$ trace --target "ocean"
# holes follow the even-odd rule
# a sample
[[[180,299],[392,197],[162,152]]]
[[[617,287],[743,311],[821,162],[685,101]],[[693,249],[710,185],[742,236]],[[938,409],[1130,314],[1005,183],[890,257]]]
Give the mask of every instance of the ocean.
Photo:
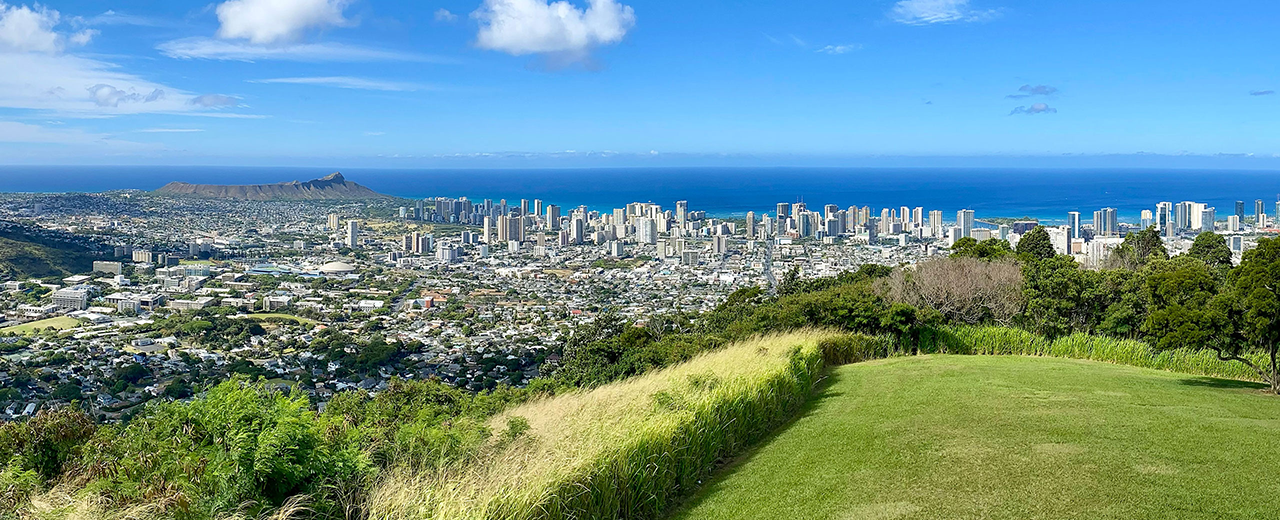
[[[1244,201],[1246,214],[1253,215],[1255,200],[1263,200],[1269,215],[1280,198],[1280,171],[1113,169],[851,168],[698,168],[546,169],[506,170],[458,169],[342,169],[345,178],[382,193],[409,198],[439,196],[500,199],[538,199],[567,208],[583,205],[604,211],[631,202],[654,202],[670,208],[676,200],[688,200],[691,209],[717,216],[739,216],[748,211],[773,214],[777,202],[805,202],[811,210],[825,205],[887,207],[922,206],[927,210],[941,210],[951,219],[959,209],[974,209],[977,218],[1028,216],[1051,222],[1063,222],[1068,211],[1080,211],[1087,222],[1094,211],[1106,207],[1117,208],[1123,221],[1136,221],[1142,209],[1153,209],[1157,201],[1197,201],[1216,207],[1219,219],[1235,212],[1235,201]],[[153,190],[171,181],[217,184],[255,184],[314,179],[333,172],[333,168],[86,166],[58,167],[0,166],[0,192],[95,192],[119,189]]]

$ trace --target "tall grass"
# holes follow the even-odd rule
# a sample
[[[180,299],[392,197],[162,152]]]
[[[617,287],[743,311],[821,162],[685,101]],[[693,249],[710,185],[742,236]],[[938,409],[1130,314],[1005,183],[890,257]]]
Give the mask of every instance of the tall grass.
[[[371,520],[504,519],[652,518],[659,516],[699,486],[718,462],[736,454],[786,420],[807,398],[824,363],[820,344],[836,336],[831,333],[804,331],[747,341],[700,356],[684,364],[595,389],[523,404],[494,419],[492,426],[499,431],[507,424],[528,424],[528,430],[522,436],[503,436],[510,444],[496,443],[488,457],[454,470],[425,475],[405,470],[391,472],[373,491],[367,509]]]
[[[1257,374],[1242,363],[1219,360],[1213,351],[1182,349],[1157,351],[1144,342],[1078,333],[1053,340],[1019,329],[1004,327],[956,326],[946,328],[940,333],[939,350],[944,353],[978,355],[1022,355],[1081,359],[1196,375],[1255,381],[1259,380]],[[1255,364],[1264,365],[1263,354],[1251,354],[1250,358]]]

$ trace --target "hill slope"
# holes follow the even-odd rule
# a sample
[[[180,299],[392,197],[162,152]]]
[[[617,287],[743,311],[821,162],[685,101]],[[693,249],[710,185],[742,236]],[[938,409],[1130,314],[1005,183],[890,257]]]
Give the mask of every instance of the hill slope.
[[[676,519],[1018,518],[1275,518],[1280,482],[1267,478],[1280,463],[1280,399],[1262,394],[1251,384],[1082,361],[1004,356],[931,356],[870,362],[836,368],[829,384],[797,421],[717,478]]]
[[[227,185],[193,184],[182,182],[170,182],[154,192],[158,194],[167,195],[249,200],[346,200],[380,198],[387,197],[357,183],[347,181],[340,173],[334,173],[324,177],[304,182],[294,181],[285,183],[250,185]]]
[[[12,279],[41,278],[51,276],[66,276],[91,271],[95,251],[86,244],[78,243],[53,234],[44,234],[20,224],[0,221],[0,278]]]

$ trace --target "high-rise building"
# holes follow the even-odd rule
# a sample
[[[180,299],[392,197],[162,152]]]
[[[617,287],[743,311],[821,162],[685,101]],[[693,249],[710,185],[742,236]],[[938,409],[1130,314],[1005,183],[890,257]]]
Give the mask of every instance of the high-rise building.
[[[1140,224],[1143,231],[1152,227],[1154,222],[1152,212],[1149,210],[1142,210]]]
[[[1237,215],[1229,215],[1227,221],[1227,231],[1232,232],[1238,232],[1242,230],[1241,225],[1241,218]]]
[[[329,214],[327,222],[327,230],[331,232],[335,232],[339,230],[340,226],[339,215],[335,214]]]
[[[358,240],[359,226],[357,221],[353,220],[347,221],[346,238],[346,245],[354,250],[358,245]]]
[[[656,244],[658,232],[656,220],[642,216],[637,222],[636,238],[639,243],[646,244]]]
[[[560,214],[561,208],[556,205],[546,205],[546,220],[548,229],[554,231],[560,229]]]
[[[931,210],[929,213],[929,222],[930,236],[938,239],[942,238],[943,232],[943,212],[940,210]]]
[[[493,216],[485,216],[483,219],[483,234],[482,241],[486,244],[493,244]]]
[[[755,231],[756,227],[756,217],[754,211],[749,211],[746,213],[745,224],[745,236],[749,239],[754,238],[756,235]]]
[[[1094,232],[1097,236],[1105,236],[1103,237],[1115,236],[1119,234],[1117,211],[1115,208],[1105,208],[1094,212],[1093,222]],[[1067,237],[1071,239],[1076,237]]]
[[[586,231],[586,223],[584,219],[580,217],[576,217],[570,222],[569,236],[571,244],[581,244],[585,241]]]
[[[542,199],[535,199],[533,202],[532,215],[541,216],[543,212],[544,205]]]
[[[1155,216],[1156,220],[1156,226],[1163,236],[1168,237],[1172,237],[1176,235],[1176,229],[1172,215],[1172,203],[1168,202],[1161,202],[1157,204]]]
[[[1235,201],[1235,215],[1240,219],[1238,220],[1243,221],[1245,216],[1245,205],[1244,201]]]
[[[1259,199],[1255,201],[1255,217],[1259,227],[1263,227],[1265,224],[1265,209],[1263,200]]]
[[[912,228],[924,228],[924,212],[923,207],[916,207],[912,210],[911,217]]]
[[[1072,239],[1081,238],[1081,232],[1080,213],[1077,211],[1068,212],[1067,224],[1069,231],[1069,238]]]
[[[960,230],[960,234],[959,238],[969,237],[971,236],[975,221],[975,211],[966,209],[958,211],[957,216],[957,226]]]
[[[1214,207],[1206,207],[1201,210],[1198,229],[1202,232],[1210,231],[1210,232],[1215,230],[1216,212]]]

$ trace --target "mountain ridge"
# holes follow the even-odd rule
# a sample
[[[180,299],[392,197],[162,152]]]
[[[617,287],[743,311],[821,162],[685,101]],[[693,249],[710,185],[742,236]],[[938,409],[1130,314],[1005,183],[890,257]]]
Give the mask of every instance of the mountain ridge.
[[[249,200],[340,200],[390,198],[357,183],[347,181],[339,171],[324,177],[303,182],[297,181],[269,184],[233,185],[195,184],[177,181],[168,183],[153,192],[163,195]]]

